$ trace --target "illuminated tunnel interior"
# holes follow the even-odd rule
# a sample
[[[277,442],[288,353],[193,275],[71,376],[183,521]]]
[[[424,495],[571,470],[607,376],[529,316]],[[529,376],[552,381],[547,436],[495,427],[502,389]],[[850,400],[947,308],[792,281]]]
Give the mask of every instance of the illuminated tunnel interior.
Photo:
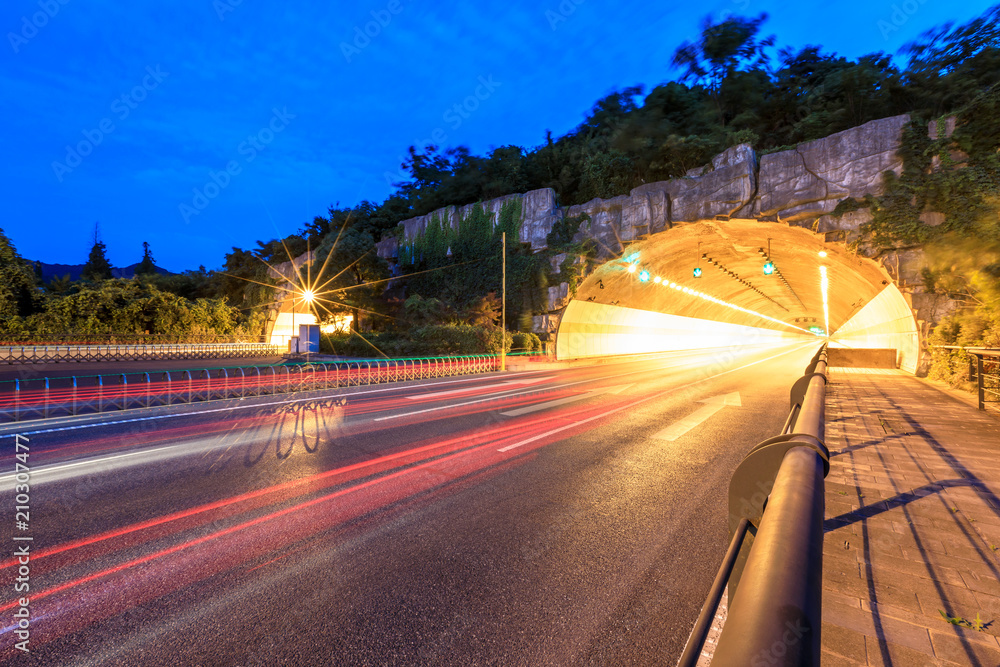
[[[566,308],[556,336],[556,356],[561,359],[643,353],[737,345],[778,345],[810,340],[824,340],[830,331],[830,345],[857,348],[895,348],[898,367],[912,373],[917,369],[920,336],[909,304],[878,263],[857,255],[841,245],[825,244],[822,237],[802,228],[744,220],[703,222],[674,228],[630,245],[621,256],[602,265],[581,284],[575,297]]]

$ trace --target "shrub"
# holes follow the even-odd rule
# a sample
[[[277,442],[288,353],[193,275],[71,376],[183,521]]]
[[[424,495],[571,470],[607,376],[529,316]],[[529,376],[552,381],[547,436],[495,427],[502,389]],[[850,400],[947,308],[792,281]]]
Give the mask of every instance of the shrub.
[[[356,357],[380,357],[379,351],[389,357],[435,356],[481,354],[498,354],[501,343],[501,331],[499,327],[448,324],[444,325],[429,325],[417,328],[409,332],[388,332],[364,334],[367,343],[357,334],[330,336],[321,336],[320,349],[322,353]],[[508,348],[512,348],[513,339],[509,331],[506,335]]]
[[[541,350],[542,346],[541,341],[536,334],[529,332],[518,332],[513,334],[512,339],[512,345],[511,350],[514,352],[531,352]]]

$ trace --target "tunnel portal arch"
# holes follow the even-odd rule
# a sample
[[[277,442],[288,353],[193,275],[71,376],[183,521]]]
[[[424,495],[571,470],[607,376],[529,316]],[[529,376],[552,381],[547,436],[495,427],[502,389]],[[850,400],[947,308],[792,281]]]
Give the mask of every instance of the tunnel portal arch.
[[[556,358],[565,359],[711,347],[734,344],[773,345],[797,340],[824,339],[828,330],[832,346],[896,349],[898,367],[914,374],[920,357],[920,332],[910,305],[882,267],[839,244],[825,243],[823,237],[803,228],[746,220],[705,221],[676,227],[629,245],[620,256],[605,262],[584,280],[562,315],[556,337]],[[824,309],[823,273],[827,284]],[[774,271],[764,272],[769,261]]]

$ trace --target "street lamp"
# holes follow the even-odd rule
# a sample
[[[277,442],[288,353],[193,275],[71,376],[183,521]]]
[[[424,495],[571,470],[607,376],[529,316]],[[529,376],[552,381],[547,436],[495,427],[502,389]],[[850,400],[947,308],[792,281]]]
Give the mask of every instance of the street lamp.
[[[296,302],[296,292],[293,290],[292,305],[292,329],[290,339],[295,338],[295,324]],[[302,300],[307,304],[311,304],[315,299],[315,295],[314,291],[310,289],[307,289],[302,292]],[[298,343],[297,341],[295,352],[298,353]]]

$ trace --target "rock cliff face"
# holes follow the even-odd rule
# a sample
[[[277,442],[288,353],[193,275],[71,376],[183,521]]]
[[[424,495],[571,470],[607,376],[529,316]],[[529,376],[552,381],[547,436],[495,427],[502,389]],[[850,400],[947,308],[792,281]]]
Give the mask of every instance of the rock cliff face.
[[[533,248],[540,249],[546,247],[546,237],[556,222],[562,218],[562,210],[556,204],[555,192],[550,187],[521,194],[509,195],[481,202],[484,209],[496,221],[504,204],[513,201],[520,202],[522,219],[521,236],[522,241],[531,243]],[[425,230],[432,219],[436,217],[444,224],[450,225],[454,229],[458,229],[460,220],[471,214],[475,204],[471,204],[459,207],[450,206],[439,209],[425,215],[405,220],[399,223],[403,230],[403,238],[408,241],[412,240]],[[386,258],[392,255],[388,253],[395,248],[393,243],[386,246],[379,245],[379,253]]]
[[[496,217],[505,202],[519,200],[522,213],[521,240],[537,251],[546,248],[546,238],[555,223],[566,217],[585,215],[590,219],[581,226],[575,241],[595,240],[600,260],[617,256],[631,242],[677,225],[708,220],[745,219],[802,226],[827,235],[827,241],[844,241],[856,238],[859,228],[872,218],[866,207],[837,216],[831,214],[843,199],[883,194],[885,171],[901,172],[902,160],[897,153],[908,117],[904,115],[874,121],[788,150],[758,156],[750,145],[743,144],[727,149],[702,168],[689,171],[686,177],[641,185],[628,194],[563,208],[558,206],[554,191],[546,188],[485,201],[482,206]],[[471,212],[473,205],[459,207],[451,206],[401,222],[404,240],[411,240],[424,230],[433,216],[457,228],[460,219]],[[560,310],[571,297],[564,284],[549,289],[549,312]],[[394,238],[379,243],[379,255],[391,258],[397,250]],[[536,329],[552,330],[553,316],[536,316]]]
[[[751,218],[766,222],[782,222],[810,227],[819,232],[842,232],[855,230],[870,219],[865,209],[836,217],[829,215],[842,199],[882,194],[884,171],[901,172],[902,160],[897,154],[903,128],[910,118],[904,115],[874,121],[791,149],[759,156],[747,143],[735,146],[716,156],[711,163],[683,178],[640,185],[626,195],[563,208],[557,205],[555,192],[548,188],[483,201],[482,206],[495,217],[506,202],[518,200],[522,210],[521,241],[538,250],[546,247],[546,237],[556,222],[567,216],[588,215],[589,223],[582,226],[577,240],[594,239],[602,256],[615,256],[628,242],[679,224],[731,218]],[[470,213],[474,205],[451,206],[401,222],[404,240],[413,240],[435,216],[457,229],[459,220]],[[380,244],[380,255],[392,256],[393,242]]]
[[[802,144],[794,149],[765,155],[761,158],[759,174],[759,193],[748,209],[749,217],[775,216],[778,221],[789,222],[815,217],[831,212],[839,201],[849,197],[860,198],[867,194],[882,194],[884,172],[892,170],[898,175],[902,168],[902,160],[897,154],[904,126],[910,119],[904,115],[875,121],[814,141]]]

